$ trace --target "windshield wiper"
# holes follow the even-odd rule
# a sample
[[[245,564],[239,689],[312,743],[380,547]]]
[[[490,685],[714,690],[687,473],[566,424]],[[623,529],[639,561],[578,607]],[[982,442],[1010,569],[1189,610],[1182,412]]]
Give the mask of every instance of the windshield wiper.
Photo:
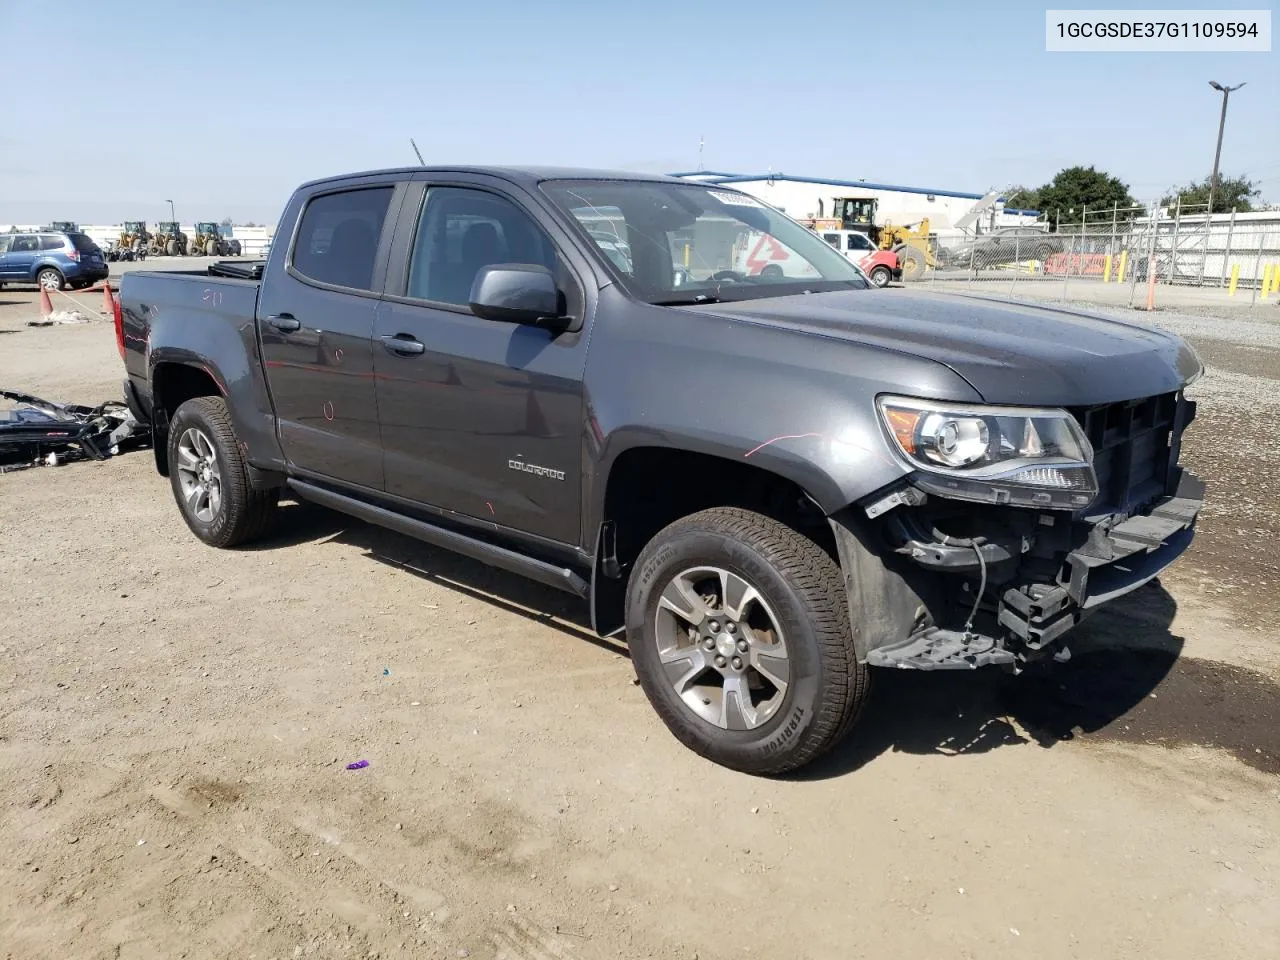
[[[714,304],[725,302],[722,298],[712,295],[698,295],[693,297],[667,300],[650,301],[652,305],[669,306],[697,305],[706,304]]]

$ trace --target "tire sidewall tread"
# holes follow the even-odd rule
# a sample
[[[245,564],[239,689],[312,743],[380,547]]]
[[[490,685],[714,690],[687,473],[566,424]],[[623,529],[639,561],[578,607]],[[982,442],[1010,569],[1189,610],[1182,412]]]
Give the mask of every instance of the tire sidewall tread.
[[[168,429],[168,455],[172,491],[184,520],[195,535],[205,543],[220,548],[232,547],[261,537],[267,530],[275,512],[280,490],[255,490],[250,482],[248,466],[232,426],[226,402],[220,397],[198,397],[183,402],[174,413]],[[203,523],[189,513],[183,498],[177,465],[177,447],[181,435],[190,427],[201,429],[213,444],[221,478],[222,506],[212,523]]]
[[[695,752],[729,768],[756,774],[782,774],[811,762],[841,739],[855,720],[867,693],[867,668],[856,661],[841,576],[836,562],[812,540],[768,516],[737,508],[713,508],[679,519],[659,532],[642,551],[632,571],[627,600],[627,639],[640,683],[649,701],[674,736]],[[658,597],[675,572],[702,564],[720,566],[744,577],[764,595],[785,635],[792,679],[781,709],[761,727],[747,731],[724,731],[692,713],[664,677],[652,628]]]

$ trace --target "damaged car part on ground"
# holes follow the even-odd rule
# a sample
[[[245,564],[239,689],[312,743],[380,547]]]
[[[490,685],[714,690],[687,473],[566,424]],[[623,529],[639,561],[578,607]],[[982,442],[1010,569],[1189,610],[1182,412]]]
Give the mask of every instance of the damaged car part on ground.
[[[970,669],[1066,658],[1068,629],[1106,602],[1147,582],[1188,546],[1204,493],[1178,463],[1180,439],[1195,410],[1183,393],[1204,366],[1181,338],[1137,323],[989,297],[875,289],[852,263],[786,214],[731,188],[629,174],[535,168],[407,168],[331,178],[300,186],[285,208],[266,264],[248,269],[126,274],[115,319],[130,408],[153,424],[156,461],[190,530],[206,544],[229,548],[264,536],[282,494],[302,498],[559,588],[586,600],[598,635],[624,634],[643,693],[674,737],[716,763],[760,775],[796,770],[832,748],[858,720],[874,667]],[[764,241],[790,249],[790,273],[743,272],[734,251]]]
[[[54,465],[80,459],[104,460],[125,449],[144,446],[150,439],[150,425],[137,419],[124,401],[108,401],[96,406],[58,403],[20,392],[0,389],[0,397],[14,402],[16,406],[0,412],[0,472],[9,472],[39,465]]]

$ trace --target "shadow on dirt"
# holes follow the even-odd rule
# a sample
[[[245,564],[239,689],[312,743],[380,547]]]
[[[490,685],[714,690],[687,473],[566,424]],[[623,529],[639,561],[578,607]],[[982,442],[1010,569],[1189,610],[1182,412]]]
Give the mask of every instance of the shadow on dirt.
[[[992,668],[963,672],[874,671],[871,697],[860,721],[843,744],[796,776],[801,780],[845,776],[890,750],[958,758],[1002,747],[1036,745],[1047,748],[1069,740],[1099,740],[1163,746],[1194,744],[1226,750],[1258,770],[1280,773],[1280,687],[1260,674],[1232,665],[1181,657],[1183,639],[1169,632],[1177,603],[1156,580],[1080,626],[1073,635],[1073,658],[1065,664],[1050,664],[1013,676]],[[359,547],[376,560],[615,653],[627,654],[624,643],[592,634],[587,604],[559,591],[320,507],[286,502],[275,534],[248,549],[271,549],[328,538]]]
[[[1180,656],[1184,640],[1168,631],[1176,609],[1175,600],[1155,581],[1082,624],[1073,636],[1073,658],[1067,663],[1036,666],[1016,677],[993,669],[961,673],[880,671],[873,678],[873,691],[865,713],[845,743],[800,775],[800,779],[820,779],[852,772],[886,751],[955,756],[983,753],[1002,746],[1036,744],[1044,749],[1069,740],[1096,740],[1166,746],[1194,744],[1226,750],[1245,763],[1265,772],[1280,772],[1280,687],[1264,676],[1236,666]]]
[[[269,550],[317,540],[332,540],[358,547],[374,560],[445,586],[457,592],[526,619],[543,624],[617,654],[628,655],[625,643],[599,637],[591,631],[589,605],[566,593],[507,572],[322,507],[289,501],[281,503],[276,529],[269,537],[240,549]]]

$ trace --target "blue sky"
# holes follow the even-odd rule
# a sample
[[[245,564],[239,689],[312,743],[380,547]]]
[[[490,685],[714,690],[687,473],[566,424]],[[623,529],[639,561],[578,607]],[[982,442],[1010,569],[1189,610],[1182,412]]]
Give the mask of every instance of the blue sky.
[[[1275,54],[1053,54],[1044,52],[1044,3],[914,0],[911,4],[748,0],[710,4],[689,0],[431,3],[406,0],[162,2],[151,0],[96,4],[81,24],[50,32],[34,28],[29,0],[0,0],[0,58],[11,81],[0,115],[0,221],[166,219],[171,198],[181,219],[275,220],[291,188],[308,177],[415,161],[407,138],[415,137],[428,162],[551,163],[660,171],[696,168],[701,135],[708,169],[775,171],[979,191],[1021,183],[1039,185],[1065,164],[1094,164],[1119,176],[1142,198],[1210,173],[1220,100],[1206,81],[1249,84],[1232,96],[1221,167],[1262,180],[1267,199],[1280,202],[1280,65]],[[1164,1],[1162,7],[1265,7],[1265,2]]]

